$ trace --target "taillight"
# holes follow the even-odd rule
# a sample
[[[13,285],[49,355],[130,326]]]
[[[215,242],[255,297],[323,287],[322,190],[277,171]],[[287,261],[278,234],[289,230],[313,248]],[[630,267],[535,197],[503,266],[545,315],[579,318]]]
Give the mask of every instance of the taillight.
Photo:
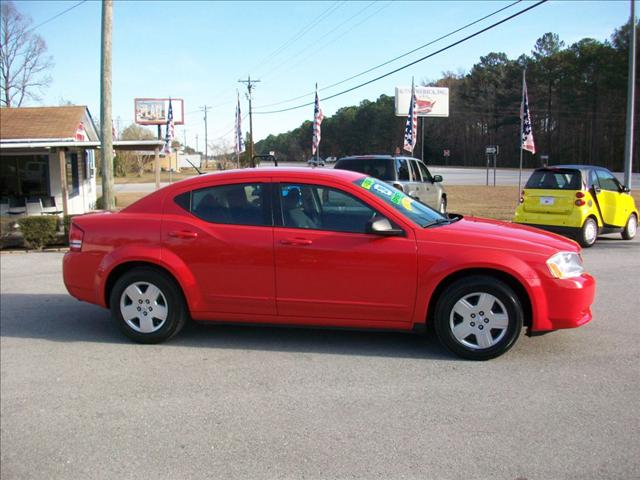
[[[582,192],[578,192],[575,194],[576,198],[580,199],[585,197],[585,194]]]
[[[575,205],[577,206],[581,206],[585,205],[585,201],[580,199],[579,199],[575,201]]]
[[[524,197],[525,193],[524,189],[521,193],[521,195],[519,201],[520,203],[524,203]]]
[[[69,232],[69,241],[70,251],[74,251],[79,252],[82,248],[83,239],[84,235],[84,231],[80,228],[74,223],[72,223]]]

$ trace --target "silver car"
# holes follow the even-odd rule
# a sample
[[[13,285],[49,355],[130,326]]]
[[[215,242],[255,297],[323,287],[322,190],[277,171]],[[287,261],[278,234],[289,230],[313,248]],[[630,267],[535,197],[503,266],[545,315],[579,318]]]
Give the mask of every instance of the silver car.
[[[421,160],[410,157],[382,155],[366,155],[362,156],[353,156],[340,158],[333,168],[360,172],[384,181],[401,190],[408,195],[428,205],[442,213],[446,213],[447,203],[447,197],[442,184],[442,176],[431,174],[426,166]]]

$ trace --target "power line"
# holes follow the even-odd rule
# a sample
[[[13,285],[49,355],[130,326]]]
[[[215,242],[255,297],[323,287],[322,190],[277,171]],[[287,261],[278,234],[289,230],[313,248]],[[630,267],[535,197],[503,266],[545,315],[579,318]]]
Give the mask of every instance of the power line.
[[[87,0],[83,0],[55,15],[52,17],[44,21],[28,30],[27,31],[27,32],[31,32],[44,25],[54,20],[68,12],[83,4],[87,2]]]
[[[314,56],[317,51],[317,46],[320,45],[322,40],[358,16],[377,2],[377,0],[373,0],[364,7],[329,31],[318,38],[315,38],[312,43],[306,46],[291,57],[273,66],[262,76],[267,76],[274,71],[279,69],[282,66],[289,62],[290,59],[298,57],[303,54],[308,53],[310,49],[314,51],[310,54]],[[308,54],[305,58],[308,58]]]
[[[481,18],[465,25],[449,33],[428,42],[412,50],[398,56],[345,79],[319,89],[319,91],[324,91],[342,84],[382,67],[394,62],[428,46],[438,42],[487,19],[521,2],[523,0],[516,0],[516,1]],[[274,103],[255,107],[258,109],[275,106],[291,102],[315,94],[315,91],[313,91],[302,95]]]
[[[345,94],[380,80],[396,73],[432,57],[458,45],[498,26],[547,2],[549,0],[540,0],[540,1],[510,16],[461,39],[434,52],[418,59],[372,79],[350,88],[330,96],[323,98],[323,101],[329,100]],[[262,112],[254,112],[257,114],[269,114],[280,113],[306,107],[314,104],[314,101],[284,109]]]

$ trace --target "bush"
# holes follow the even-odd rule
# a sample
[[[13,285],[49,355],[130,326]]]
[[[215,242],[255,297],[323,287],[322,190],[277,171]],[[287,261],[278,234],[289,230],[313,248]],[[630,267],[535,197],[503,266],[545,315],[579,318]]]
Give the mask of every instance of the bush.
[[[67,215],[63,217],[64,234],[65,238],[65,243],[66,245],[68,243],[68,239],[70,227],[72,219],[75,215],[71,214],[72,215]]]
[[[21,218],[17,221],[23,236],[26,246],[32,248],[40,250],[45,246],[55,240],[58,228],[58,218],[55,216],[34,216]]]

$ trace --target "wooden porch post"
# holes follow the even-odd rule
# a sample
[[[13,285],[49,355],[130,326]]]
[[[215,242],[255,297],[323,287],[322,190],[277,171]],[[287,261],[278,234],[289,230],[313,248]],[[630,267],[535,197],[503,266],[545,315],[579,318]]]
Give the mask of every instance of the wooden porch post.
[[[62,193],[62,197],[63,215],[66,216],[69,214],[68,205],[68,190],[66,170],[66,157],[64,148],[58,148],[58,154],[60,171],[61,189]]]
[[[155,149],[155,184],[156,191],[160,188],[160,166],[159,149],[157,146]]]

